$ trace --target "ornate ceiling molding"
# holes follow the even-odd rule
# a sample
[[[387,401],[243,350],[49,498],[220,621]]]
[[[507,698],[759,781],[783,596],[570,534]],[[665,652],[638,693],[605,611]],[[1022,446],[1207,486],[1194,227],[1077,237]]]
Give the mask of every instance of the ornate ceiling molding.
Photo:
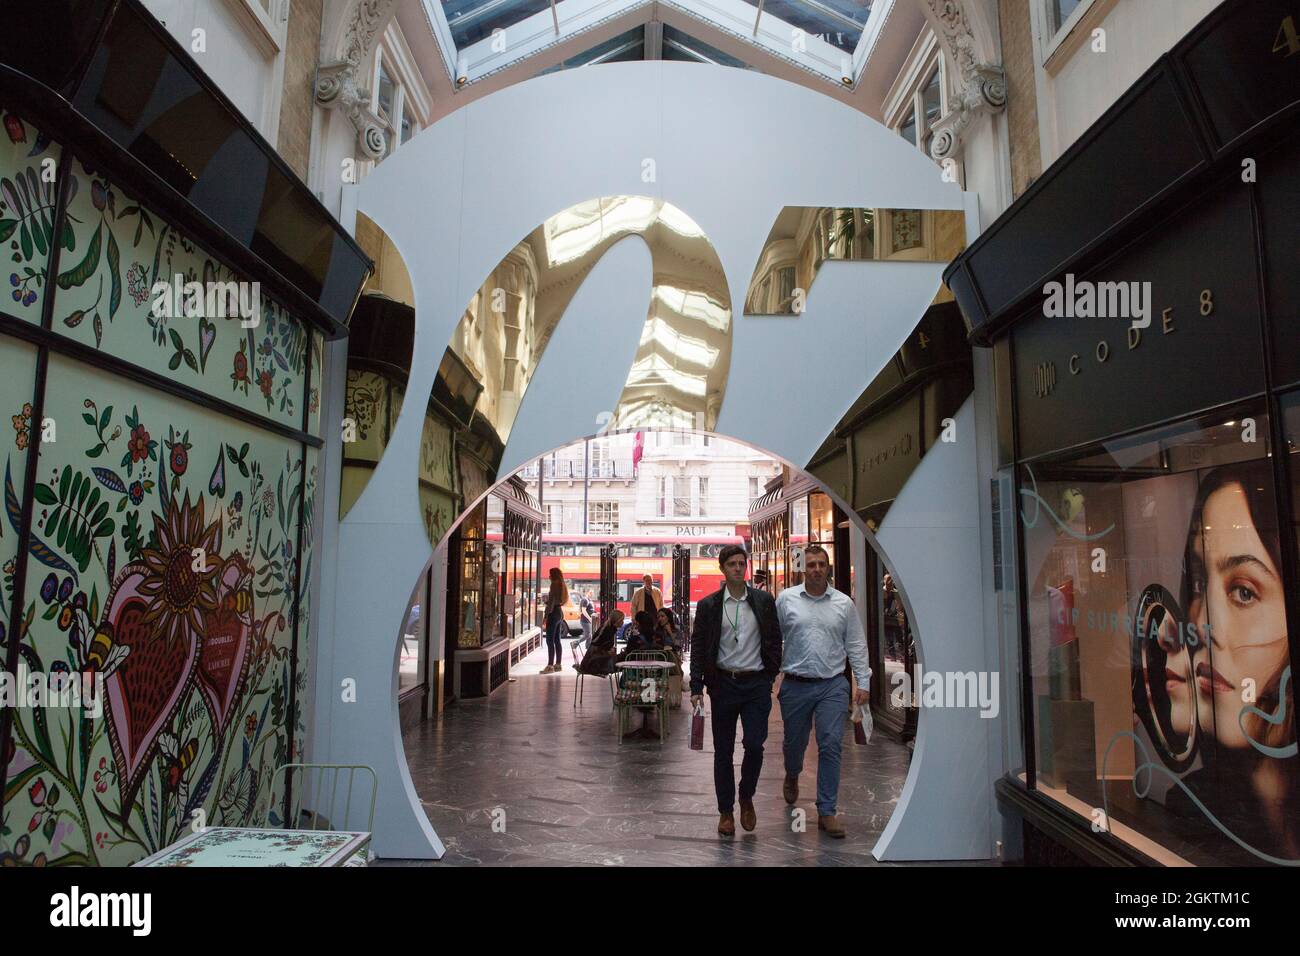
[[[359,146],[365,156],[374,160],[382,159],[386,150],[385,123],[370,107],[371,97],[367,70],[379,36],[394,16],[398,0],[351,0],[343,15],[347,18],[347,26],[337,50],[337,60],[322,64],[318,71],[315,87],[316,102],[323,107],[342,111],[355,127]]]
[[[946,55],[952,88],[948,111],[934,126],[930,152],[935,161],[959,157],[963,146],[963,133],[981,115],[999,113],[1005,108],[1007,92],[1002,65],[993,62],[997,55],[994,30],[979,2],[975,0],[917,0]]]

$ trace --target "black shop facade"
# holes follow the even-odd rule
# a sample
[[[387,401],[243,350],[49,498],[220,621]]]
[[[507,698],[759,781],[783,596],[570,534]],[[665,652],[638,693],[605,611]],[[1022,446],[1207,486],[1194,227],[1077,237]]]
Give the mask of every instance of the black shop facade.
[[[1023,835],[1026,862],[1125,865],[1278,865],[1300,860],[1300,783],[1294,717],[1293,666],[1300,657],[1297,502],[1300,498],[1300,292],[1295,259],[1300,242],[1300,58],[1276,46],[1287,3],[1226,2],[1161,59],[945,272],[976,346],[993,350],[998,417],[996,503],[1000,598],[1015,610],[1017,629],[1005,676],[1019,688],[1019,733],[1011,743],[1011,771],[996,784],[1000,808]]]

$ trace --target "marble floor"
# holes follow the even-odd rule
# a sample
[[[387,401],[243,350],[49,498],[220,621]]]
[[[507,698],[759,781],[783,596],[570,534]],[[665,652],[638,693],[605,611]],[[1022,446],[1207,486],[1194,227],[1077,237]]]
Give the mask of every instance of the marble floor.
[[[879,733],[865,746],[854,745],[850,724],[846,720],[839,807],[848,838],[834,841],[817,831],[814,803],[816,751],[810,740],[798,808],[806,812],[806,830],[782,797],[781,716],[774,701],[763,770],[755,801],[759,826],[750,834],[737,827],[737,837],[725,841],[716,835],[717,812],[712,783],[712,744],[707,731],[704,752],[688,749],[690,705],[670,712],[668,739],[617,741],[607,682],[585,677],[584,700],[576,710],[573,705],[575,674],[538,675],[545,662],[544,647],[511,673],[520,676],[487,699],[459,701],[403,738],[412,777],[428,817],[449,851],[439,865],[649,865],[680,866],[755,865],[808,866],[878,865],[870,853],[898,800],[908,766],[909,750]]]

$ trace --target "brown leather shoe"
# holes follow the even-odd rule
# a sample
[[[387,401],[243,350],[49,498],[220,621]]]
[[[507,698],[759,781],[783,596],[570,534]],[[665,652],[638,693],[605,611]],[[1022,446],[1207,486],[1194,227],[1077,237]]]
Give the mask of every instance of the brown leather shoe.
[[[845,838],[846,832],[835,815],[819,815],[818,820],[818,828],[823,831],[830,837],[838,839]]]
[[[784,780],[783,789],[784,800],[790,805],[797,803],[799,795],[798,779],[798,775],[792,775],[787,773]]]
[[[742,827],[747,831],[754,831],[756,824],[756,813],[752,801],[741,800],[740,803],[741,812],[740,819]]]
[[[718,832],[720,836],[733,837],[735,834],[735,826],[733,814],[729,813],[721,813],[718,824]]]

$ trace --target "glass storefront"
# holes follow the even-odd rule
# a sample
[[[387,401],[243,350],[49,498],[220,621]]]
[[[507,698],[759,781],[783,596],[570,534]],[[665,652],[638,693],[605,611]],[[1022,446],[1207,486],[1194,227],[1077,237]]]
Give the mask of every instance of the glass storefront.
[[[1072,808],[1102,808],[1114,832],[1131,831],[1133,841],[1154,840],[1162,848],[1195,863],[1247,862],[1229,836],[1292,858],[1300,851],[1300,817],[1296,816],[1294,742],[1282,558],[1266,411],[1260,403],[1154,430],[1022,466],[1023,526],[1038,790]]]
[[[541,521],[535,507],[516,497],[527,493],[508,484],[495,490],[465,518],[455,535],[451,546],[459,557],[459,605],[457,647],[467,649],[484,647],[504,638],[516,639],[539,624],[538,566],[541,537]]]

